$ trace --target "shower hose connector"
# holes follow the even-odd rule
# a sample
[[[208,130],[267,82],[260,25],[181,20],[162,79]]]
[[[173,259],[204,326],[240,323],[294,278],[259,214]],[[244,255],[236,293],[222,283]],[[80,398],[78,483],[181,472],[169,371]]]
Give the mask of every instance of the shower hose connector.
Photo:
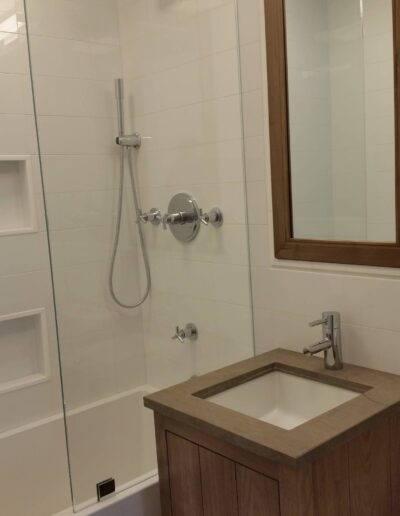
[[[116,144],[122,147],[128,147],[139,148],[141,147],[142,139],[140,134],[138,133],[135,133],[127,135],[123,134],[116,137]]]

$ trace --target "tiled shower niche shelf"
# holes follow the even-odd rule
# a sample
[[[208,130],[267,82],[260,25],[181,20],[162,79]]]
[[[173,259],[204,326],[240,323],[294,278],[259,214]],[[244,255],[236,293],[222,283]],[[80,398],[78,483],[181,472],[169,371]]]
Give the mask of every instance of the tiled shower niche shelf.
[[[33,185],[31,161],[29,156],[0,156],[0,236],[18,234],[37,232],[37,223]]]
[[[0,395],[15,390],[30,386],[48,380],[50,376],[50,368],[45,310],[41,309],[33,310],[0,316]]]

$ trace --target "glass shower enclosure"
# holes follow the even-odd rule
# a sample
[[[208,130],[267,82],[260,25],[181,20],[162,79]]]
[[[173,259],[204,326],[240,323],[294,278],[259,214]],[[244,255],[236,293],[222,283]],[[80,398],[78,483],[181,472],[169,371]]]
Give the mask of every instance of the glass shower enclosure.
[[[55,302],[73,506],[76,511],[98,502],[96,485],[110,478],[115,479],[117,492],[138,484],[156,473],[156,461],[152,414],[143,407],[143,395],[253,355],[253,346],[242,125],[237,7],[235,0],[26,0],[30,55]],[[203,219],[195,238],[184,243],[176,238],[165,215],[169,213],[171,199],[179,193],[188,194],[205,213],[217,206],[223,213],[223,225],[219,228]],[[116,78],[124,78],[124,94],[119,90],[120,105],[124,104],[124,128],[119,127],[115,88]],[[182,330],[189,322],[197,326],[198,338],[173,338],[177,326]],[[125,146],[123,152],[115,137],[137,133],[141,134],[140,145]]]

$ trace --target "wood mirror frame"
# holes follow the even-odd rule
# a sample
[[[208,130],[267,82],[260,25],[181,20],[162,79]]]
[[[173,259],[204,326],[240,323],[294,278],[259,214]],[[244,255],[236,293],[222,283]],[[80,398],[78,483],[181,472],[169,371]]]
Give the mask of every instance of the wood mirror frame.
[[[265,8],[269,111],[269,120],[271,159],[272,200],[273,206],[275,256],[279,259],[364,265],[388,267],[400,267],[400,231],[399,158],[400,118],[399,114],[400,94],[400,0],[392,0],[393,10],[394,77],[395,99],[395,158],[396,242],[392,243],[299,239],[293,237],[290,164],[287,71],[284,0],[264,0]]]

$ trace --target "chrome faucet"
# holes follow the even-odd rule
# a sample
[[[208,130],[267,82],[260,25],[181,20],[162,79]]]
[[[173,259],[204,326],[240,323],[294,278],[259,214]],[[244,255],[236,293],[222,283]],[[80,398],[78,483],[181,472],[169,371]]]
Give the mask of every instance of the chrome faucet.
[[[176,330],[174,335],[170,338],[173,340],[176,339],[180,341],[182,343],[184,343],[186,339],[195,340],[198,338],[198,330],[194,323],[189,323],[184,326],[186,327],[181,329],[179,326],[176,326]]]
[[[325,367],[326,369],[337,370],[343,368],[341,340],[340,312],[323,312],[321,319],[309,323],[310,328],[320,325],[322,325],[323,339],[317,343],[308,346],[303,349],[304,354],[314,355],[324,350]]]

